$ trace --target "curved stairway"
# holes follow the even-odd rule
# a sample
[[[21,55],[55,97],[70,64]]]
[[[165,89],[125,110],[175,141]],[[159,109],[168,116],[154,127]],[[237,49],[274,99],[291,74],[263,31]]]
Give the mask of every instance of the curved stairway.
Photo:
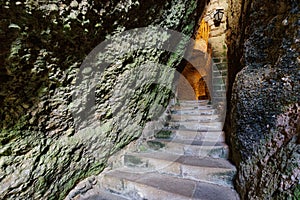
[[[224,134],[222,130],[223,125],[217,112],[212,106],[208,105],[208,101],[182,101],[171,107],[169,121],[166,127],[160,131],[156,131],[155,135],[147,140],[143,145],[143,151],[127,153],[123,156],[123,166],[115,169],[108,170],[102,174],[95,186],[90,190],[71,199],[126,200],[124,199],[137,200],[189,200],[193,199],[212,200],[231,200],[240,199],[233,188],[232,181],[236,171],[235,167],[226,159],[228,154],[228,148],[224,142]]]

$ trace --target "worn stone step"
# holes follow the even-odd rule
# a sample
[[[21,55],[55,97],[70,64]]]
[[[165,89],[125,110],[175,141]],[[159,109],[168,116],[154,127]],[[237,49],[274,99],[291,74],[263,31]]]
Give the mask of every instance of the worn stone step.
[[[213,77],[227,77],[228,72],[226,71],[228,70],[216,70],[214,71],[213,72]]]
[[[180,100],[176,101],[176,103],[171,104],[173,105],[189,106],[209,106],[209,100]]]
[[[226,102],[227,101],[226,97],[214,97],[213,100],[214,102],[218,101],[216,102]]]
[[[213,115],[196,115],[180,114],[171,114],[171,121],[174,122],[183,121],[187,121],[204,122],[215,122],[219,121],[220,116],[215,114]]]
[[[224,84],[220,84],[218,85],[213,85],[213,90],[216,91],[217,90],[221,90],[226,91],[226,85]]]
[[[225,82],[226,78],[227,77],[213,77],[212,80],[212,84],[214,85],[218,84],[216,85],[223,84],[225,85],[226,81]]]
[[[212,92],[215,94],[216,93],[221,93],[226,95],[226,89],[224,88],[220,88],[222,89],[216,89]]]
[[[226,95],[226,91],[214,91],[213,96],[214,97],[224,97],[225,99]]]
[[[228,72],[228,70],[226,69],[223,69],[219,70],[213,70],[213,72]]]
[[[182,155],[190,155],[202,157],[224,158],[228,158],[228,146],[224,143],[223,142],[190,140],[168,139],[155,139],[153,140],[147,141],[147,143],[150,149],[156,150],[160,150],[166,152]]]
[[[209,131],[211,132],[206,131],[206,132],[186,130],[172,130],[172,135],[170,136],[174,139],[181,140],[197,140],[201,141],[218,142],[224,142],[225,140],[225,135],[223,131]]]
[[[202,104],[206,104],[210,101],[208,100],[178,100],[178,103],[181,104],[196,104],[194,103]]]
[[[177,110],[171,110],[171,114],[180,114],[195,115],[213,115],[217,113],[215,109],[181,109]]]
[[[194,104],[196,105],[190,104],[186,104],[180,105],[182,104],[176,104],[178,105],[174,105],[174,106],[170,108],[173,110],[182,110],[180,109],[185,110],[197,109],[201,110],[212,109],[212,105],[200,105]]]
[[[213,62],[218,63],[223,62],[227,62],[227,57],[223,56],[225,57],[212,57]]]
[[[124,168],[108,172],[104,176],[101,181],[102,183],[102,187],[110,190],[125,194],[133,199],[162,200],[190,200],[194,199],[217,200],[233,200],[238,199],[238,196],[234,190],[228,187],[221,186],[213,184],[191,180],[153,172],[145,172],[140,169],[138,170],[135,168],[132,169],[124,167]],[[135,197],[131,195],[135,193]],[[138,194],[139,198],[136,198]]]
[[[164,129],[160,130],[154,131],[154,137],[160,139],[166,139],[185,140],[193,140],[213,142],[225,142],[225,136],[224,132],[220,131],[203,131],[183,130],[177,130]]]
[[[219,84],[215,84],[212,86],[220,86],[225,87],[226,86],[225,81],[224,83]]]
[[[223,142],[211,141],[204,141],[197,139],[178,139],[172,138],[170,139],[160,139],[148,140],[150,141],[167,142],[167,143],[170,142],[184,144],[189,145],[208,146],[225,146],[227,145]]]
[[[177,176],[191,179],[225,186],[229,187],[233,187],[232,179],[235,174],[236,170],[234,166],[230,163],[224,159],[206,158],[200,158],[196,156],[183,156],[167,153],[155,152],[150,153],[136,153],[128,154],[124,156],[124,162],[126,166],[131,167],[141,167],[146,168],[150,171],[156,171]]]
[[[222,70],[226,70],[228,68],[228,64],[226,62],[223,62],[219,63],[214,63],[216,64],[212,65],[213,71]]]
[[[125,196],[113,193],[100,188],[95,189],[91,190],[90,190],[85,193],[78,196],[76,196],[76,200],[132,200],[130,199],[125,197]],[[68,199],[66,200],[71,200],[75,198],[70,198],[72,199]]]
[[[206,122],[188,121],[180,121],[172,122],[173,121],[169,122],[169,127],[171,127],[182,130],[197,130],[202,131],[200,130],[213,131],[222,131],[223,127],[223,122]]]
[[[218,75],[220,76],[214,76],[212,77],[214,81],[216,79],[221,79],[225,80],[226,78],[226,76]]]
[[[116,192],[121,193],[126,196],[134,200],[140,200],[144,199],[151,200],[165,199],[184,200],[191,200],[195,186],[195,181],[187,180],[183,182],[181,179],[177,179],[171,176],[159,174],[159,173],[144,171],[140,169],[135,169],[123,167],[123,168],[106,173],[101,180],[103,188]],[[185,184],[187,184],[179,189],[181,184]]]

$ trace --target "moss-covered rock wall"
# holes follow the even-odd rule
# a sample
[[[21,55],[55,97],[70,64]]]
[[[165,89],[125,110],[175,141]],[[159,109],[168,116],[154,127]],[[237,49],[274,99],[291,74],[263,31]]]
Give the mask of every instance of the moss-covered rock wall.
[[[84,59],[92,49],[101,42],[117,33],[139,27],[156,26],[175,30],[191,36],[196,23],[207,1],[187,0],[143,1],[139,0],[125,1],[98,1],[76,0],[53,1],[49,0],[29,1],[3,1],[1,2],[0,37],[1,42],[0,59],[0,118],[0,199],[63,199],[67,193],[78,181],[92,174],[96,174],[102,171],[110,155],[140,136],[142,128],[147,121],[154,118],[167,104],[171,94],[170,89],[152,83],[147,76],[137,77],[141,84],[138,90],[131,92],[129,97],[121,99],[127,106],[112,103],[112,97],[116,98],[125,94],[124,90],[130,87],[134,80],[130,80],[129,72],[144,72],[142,67],[149,60],[155,63],[160,63],[171,68],[180,62],[180,57],[173,56],[170,60],[170,53],[157,49],[150,48],[130,52],[108,67],[96,88],[96,117],[102,125],[96,129],[87,130],[82,134],[78,134],[71,109],[72,105],[72,97],[76,82],[76,75]],[[167,69],[148,68],[147,72],[153,76],[172,81],[173,74]],[[156,37],[151,32],[142,37]],[[120,119],[129,119],[120,123]],[[112,46],[111,51],[116,49]]]

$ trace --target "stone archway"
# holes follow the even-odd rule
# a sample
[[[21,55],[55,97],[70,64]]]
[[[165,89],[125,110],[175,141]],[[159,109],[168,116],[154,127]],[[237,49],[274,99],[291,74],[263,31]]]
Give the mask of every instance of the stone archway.
[[[209,68],[210,62],[209,56],[208,56],[203,53],[202,56],[198,56],[197,59],[196,57],[198,65],[194,66],[193,65],[189,63],[187,64],[182,72],[183,77],[180,77],[179,82],[177,89],[177,91],[178,99],[187,100],[199,100],[210,99],[209,86],[208,88],[209,81],[208,79],[209,75],[205,69]]]
[[[195,39],[195,43],[192,50],[192,56],[193,66],[191,63],[187,63],[185,67],[182,72],[183,77],[180,78],[177,88],[177,95],[178,99],[187,100],[198,100],[211,99],[209,91],[211,87],[210,85],[211,79],[210,69],[211,65],[211,53],[210,49],[208,45],[209,34],[210,28],[207,22],[206,23],[203,18],[196,33]]]

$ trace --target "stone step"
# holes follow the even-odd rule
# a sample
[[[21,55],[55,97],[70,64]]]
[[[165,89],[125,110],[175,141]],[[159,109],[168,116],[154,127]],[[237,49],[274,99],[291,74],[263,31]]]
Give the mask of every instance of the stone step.
[[[220,131],[206,132],[193,131],[187,130],[173,130],[172,133],[171,137],[174,139],[183,140],[195,140],[213,142],[223,142],[225,141],[225,137],[224,132]]]
[[[218,62],[222,62],[223,57],[212,57],[213,62],[218,63]]]
[[[220,88],[222,89],[214,89],[214,93],[222,93],[226,94],[226,89],[224,88]]]
[[[188,121],[177,121],[175,122],[169,122],[169,127],[172,127],[176,129],[185,130],[196,130],[202,131],[200,130],[211,131],[222,131],[223,127],[223,122],[206,122]]]
[[[214,91],[213,96],[214,97],[224,97],[225,99],[226,95],[226,91]]]
[[[213,62],[218,63],[223,62],[227,62],[227,57],[223,56],[225,57],[212,57]]]
[[[171,114],[180,114],[195,115],[212,115],[216,114],[216,110],[214,109],[180,109],[178,110],[171,110]]]
[[[224,84],[220,84],[218,85],[213,85],[213,90],[216,91],[217,90],[221,90],[226,91],[226,85]]]
[[[213,96],[212,98],[217,97],[226,97],[226,90],[214,90],[213,93],[212,97]]]
[[[219,115],[196,115],[180,114],[172,114],[171,117],[171,121],[174,122],[183,121],[187,121],[204,122],[215,122],[219,121]]]
[[[226,79],[226,76],[222,76],[220,75],[218,76],[214,76],[211,78],[216,79],[224,79],[222,80]]]
[[[158,139],[166,139],[185,140],[193,140],[213,142],[225,142],[225,137],[224,132],[220,131],[205,131],[199,132],[201,131],[183,130],[174,130],[165,129],[161,130],[153,131],[155,132],[154,137]]]
[[[200,158],[196,156],[182,156],[173,154],[157,152],[153,152],[151,153],[136,153],[128,154],[124,156],[124,162],[126,166],[131,167],[141,167],[146,168],[150,171],[158,171],[159,173],[163,173],[185,178],[221,185],[228,187],[233,187],[232,179],[235,174],[236,170],[234,166],[230,163],[224,159],[206,158]]]
[[[212,105],[200,105],[194,104],[196,105],[190,104],[177,104],[179,105],[175,105],[170,108],[173,110],[189,110],[194,109],[203,110],[212,109]]]
[[[217,84],[217,83],[212,86],[221,87],[226,87],[226,85],[224,81],[223,83],[219,84]]]
[[[214,96],[213,101],[222,102],[226,102],[227,101],[226,97],[215,97]]]
[[[147,142],[147,143],[150,149],[163,151],[166,152],[182,155],[190,155],[202,157],[223,158],[228,158],[228,147],[225,143],[221,142],[209,141],[201,141],[189,140],[169,139],[156,139],[148,141]]]
[[[214,71],[213,72],[213,77],[227,77],[228,72],[226,71],[228,70],[216,70]]]
[[[222,70],[226,70],[228,68],[228,64],[226,62],[222,62],[220,63],[216,63],[213,65],[212,66],[213,71]]]
[[[213,77],[212,80],[212,84],[214,85],[218,85],[222,84],[225,85],[226,81],[225,83],[226,77],[219,76],[217,77]]]
[[[96,189],[90,190],[85,193],[80,195],[81,196],[76,196],[76,200],[132,200],[121,195],[110,192],[100,188],[98,188]],[[70,200],[75,199],[73,198],[69,199],[67,200]]]
[[[173,105],[189,106],[204,106],[209,105],[209,100],[179,100],[174,104]]]
[[[238,196],[234,190],[228,187],[225,187],[213,184],[175,177],[169,175],[152,172],[144,172],[140,169],[132,169],[124,167],[124,168],[108,172],[104,176],[101,181],[102,183],[102,187],[112,191],[122,193],[135,200],[139,199],[156,200],[190,200],[194,199],[217,200],[233,200],[238,199]]]
[[[193,103],[191,104],[197,103],[201,103],[199,104],[204,103],[202,104],[206,103],[206,104],[210,101],[208,100],[179,100],[178,103],[183,104],[188,104]]]
[[[219,70],[213,70],[213,72],[228,72],[228,70],[226,69],[223,69]]]

